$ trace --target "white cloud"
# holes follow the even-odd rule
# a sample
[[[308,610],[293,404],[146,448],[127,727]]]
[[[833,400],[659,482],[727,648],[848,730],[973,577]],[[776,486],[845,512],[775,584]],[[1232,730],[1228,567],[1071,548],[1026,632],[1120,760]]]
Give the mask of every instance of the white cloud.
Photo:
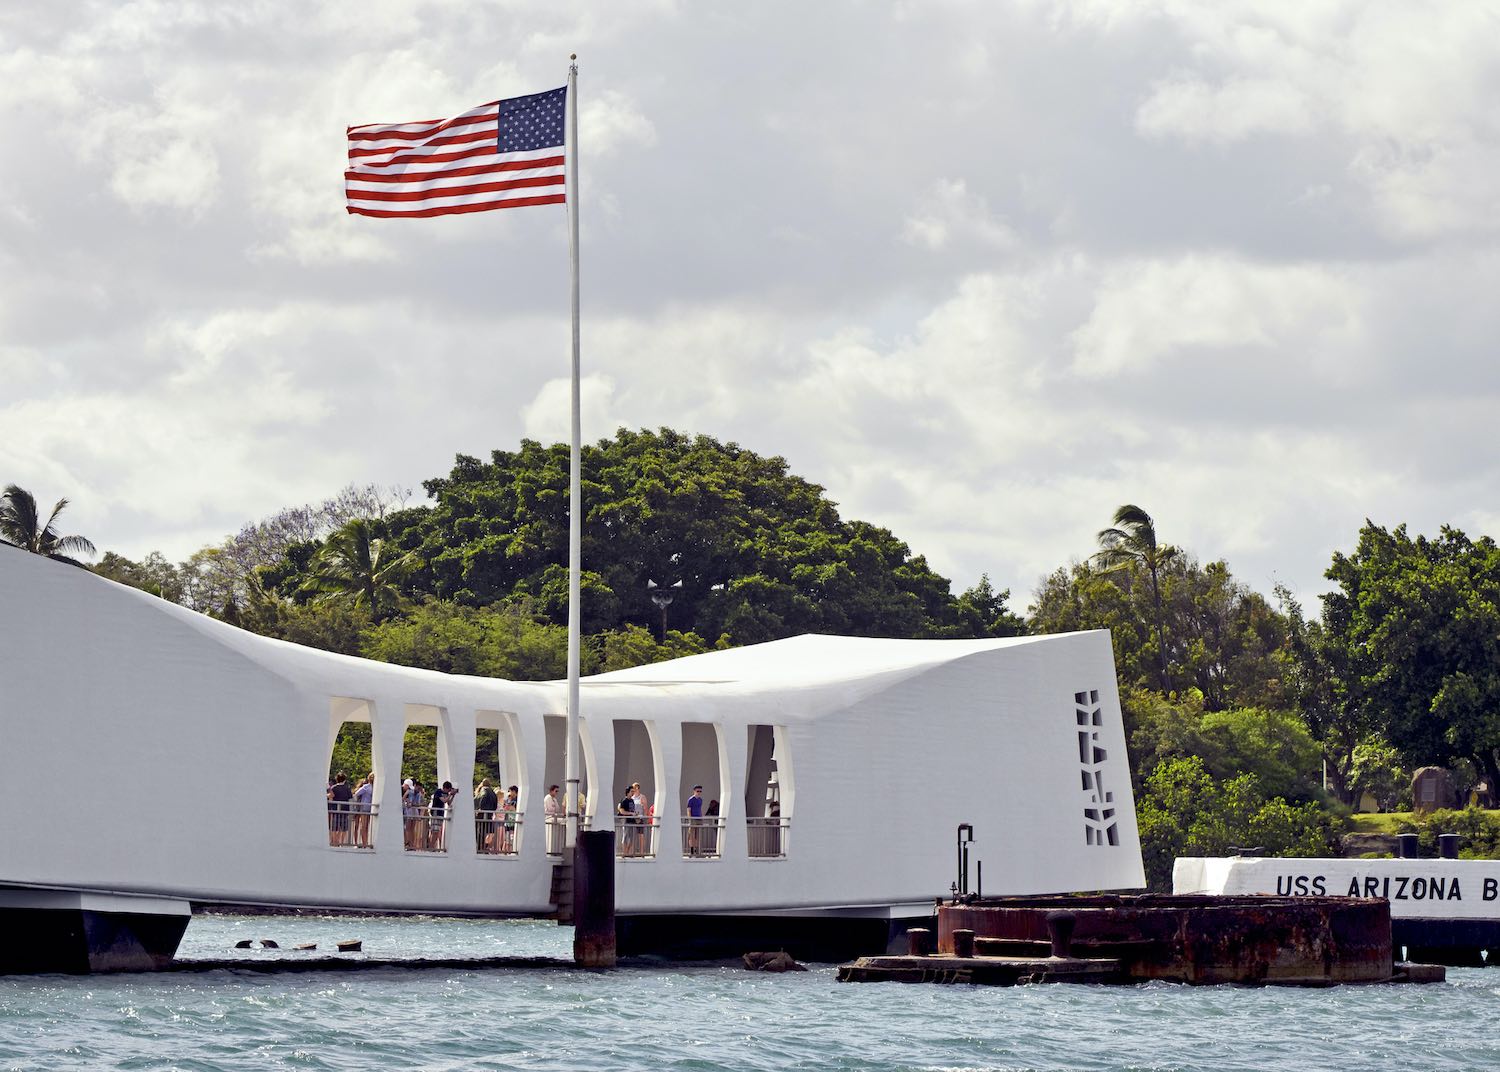
[[[571,438],[571,379],[554,379],[543,384],[534,397],[520,412],[525,436],[544,442],[569,442]],[[583,443],[610,436],[621,422],[615,415],[615,381],[607,375],[593,373],[580,378],[580,433]]]
[[[934,251],[941,251],[953,241],[970,242],[999,249],[1013,248],[1016,244],[1015,236],[1007,226],[994,215],[986,199],[969,191],[965,180],[940,179],[933,183],[925,195],[919,199],[919,208],[904,220],[902,235],[904,241]]]
[[[1131,262],[1110,269],[1103,278],[1092,314],[1073,334],[1076,370],[1085,376],[1141,375],[1172,355],[1188,351],[1207,353],[1233,348],[1248,348],[1275,355],[1297,340],[1298,353],[1286,355],[1303,364],[1316,357],[1320,337],[1353,331],[1358,317],[1358,292],[1333,271],[1308,265],[1264,266],[1217,257],[1190,256],[1170,261]]]
[[[655,128],[626,95],[616,90],[606,89],[602,93],[582,99],[578,111],[580,146],[587,146],[590,154],[608,155],[626,147],[647,148],[656,145],[657,137]]]

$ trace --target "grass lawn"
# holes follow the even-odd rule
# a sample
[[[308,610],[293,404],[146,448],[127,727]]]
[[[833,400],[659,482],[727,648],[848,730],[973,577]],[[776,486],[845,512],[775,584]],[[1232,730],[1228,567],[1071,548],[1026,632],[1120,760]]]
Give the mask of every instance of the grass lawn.
[[[1350,832],[1369,833],[1394,834],[1398,832],[1397,823],[1404,821],[1411,821],[1414,817],[1412,812],[1393,812],[1389,813],[1360,813],[1350,817]]]

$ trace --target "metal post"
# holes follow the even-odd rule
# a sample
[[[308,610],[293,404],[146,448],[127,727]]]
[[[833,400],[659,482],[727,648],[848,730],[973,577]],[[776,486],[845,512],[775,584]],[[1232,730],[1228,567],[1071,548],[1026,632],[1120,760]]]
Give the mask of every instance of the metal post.
[[[579,715],[580,637],[581,620],[580,597],[581,556],[581,444],[579,210],[577,91],[577,65],[570,63],[567,87],[566,143],[566,196],[568,214],[571,279],[571,429],[569,495],[569,585],[567,666],[568,682],[565,758],[566,805],[565,850],[576,846],[580,819],[578,810],[580,745]]]
[[[972,824],[965,823],[959,825],[957,829],[958,880],[956,884],[955,896],[966,895],[968,891],[968,845],[973,841],[973,829]]]

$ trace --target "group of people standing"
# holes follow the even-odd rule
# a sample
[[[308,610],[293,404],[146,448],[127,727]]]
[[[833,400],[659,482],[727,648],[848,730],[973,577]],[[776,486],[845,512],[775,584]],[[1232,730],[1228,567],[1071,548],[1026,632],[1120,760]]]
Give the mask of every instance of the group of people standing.
[[[476,788],[474,799],[477,850],[482,854],[512,854],[516,852],[516,832],[519,813],[519,788],[514,784],[507,789],[503,799],[488,779],[484,778]]]
[[[447,848],[446,835],[456,789],[446,780],[428,796],[420,782],[410,777],[402,783],[404,846],[409,851],[445,852]],[[353,788],[345,772],[339,770],[327,786],[329,845],[372,849],[371,832],[375,779],[372,771]],[[476,846],[478,853],[510,855],[517,851],[517,832],[520,821],[519,788],[513,784],[502,793],[485,777],[474,789]],[[620,856],[654,856],[655,809],[637,782],[632,782],[616,808]],[[684,805],[684,855],[717,856],[719,800],[705,800],[699,784]],[[544,800],[548,853],[561,853],[566,810],[558,784],[551,785]],[[586,797],[579,795],[579,814],[586,814]]]
[[[616,814],[622,821],[618,822],[619,856],[638,856],[653,855],[651,829],[654,824],[654,808],[643,792],[639,782],[633,782],[618,804]]]
[[[370,829],[375,776],[371,771],[356,788],[351,788],[347,774],[339,770],[326,788],[329,825],[329,845],[371,848]]]
[[[404,846],[409,851],[446,852],[446,836],[451,807],[456,791],[450,781],[443,781],[441,785],[434,788],[429,799],[420,782],[410,777],[402,785]]]

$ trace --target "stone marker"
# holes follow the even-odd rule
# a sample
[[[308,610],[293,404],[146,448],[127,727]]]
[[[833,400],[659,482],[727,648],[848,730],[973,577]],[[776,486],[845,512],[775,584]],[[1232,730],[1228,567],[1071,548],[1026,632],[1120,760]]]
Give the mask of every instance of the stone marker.
[[[303,943],[295,946],[295,949],[301,951],[317,950],[317,943]]]
[[[1428,812],[1438,809],[1456,807],[1458,803],[1452,775],[1447,769],[1434,766],[1421,767],[1414,773],[1411,785],[1412,789],[1413,810],[1419,813]]]
[[[349,940],[345,941],[341,941],[337,943],[337,948],[339,952],[357,952],[362,951],[362,940]]]

